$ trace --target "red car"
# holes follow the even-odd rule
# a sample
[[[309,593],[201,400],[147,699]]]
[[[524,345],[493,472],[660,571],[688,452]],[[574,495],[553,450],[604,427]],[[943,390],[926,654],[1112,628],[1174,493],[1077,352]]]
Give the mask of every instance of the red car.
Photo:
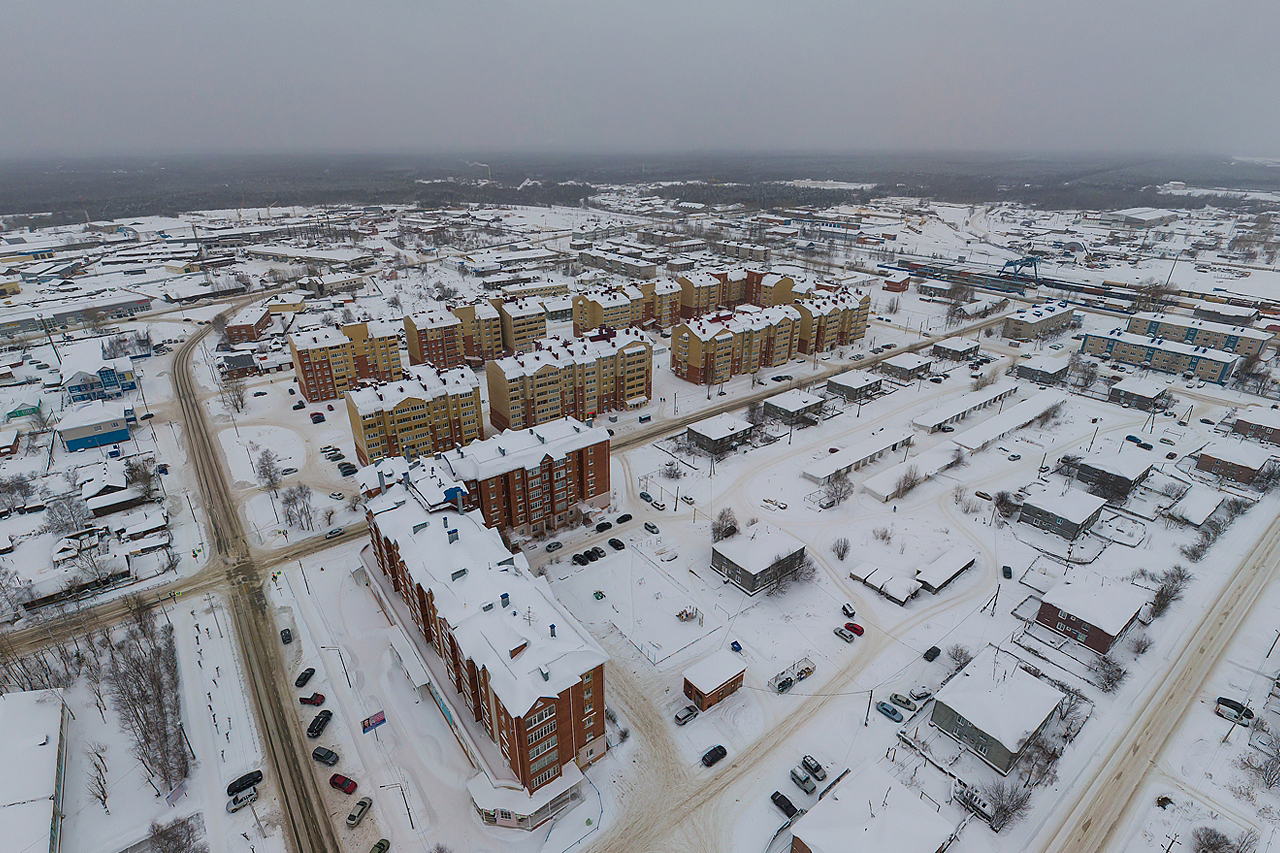
[[[325,695],[317,692],[308,697],[300,697],[299,699],[300,703],[306,705],[319,706],[323,704],[325,700]]]
[[[860,636],[864,634],[864,630],[862,626],[857,623],[851,622],[845,623],[845,628],[856,635]]]
[[[357,788],[357,783],[353,780],[340,774],[335,774],[330,777],[329,783],[332,787],[339,790],[348,795],[353,794]]]

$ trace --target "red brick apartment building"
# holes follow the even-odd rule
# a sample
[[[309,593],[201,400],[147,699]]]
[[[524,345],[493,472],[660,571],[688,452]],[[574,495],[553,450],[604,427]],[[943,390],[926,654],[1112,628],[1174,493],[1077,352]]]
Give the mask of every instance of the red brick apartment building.
[[[487,737],[491,745],[480,750],[482,765],[501,760],[506,767],[483,767],[487,784],[468,783],[468,792],[481,819],[488,824],[532,830],[579,799],[583,769],[606,754],[604,664],[608,656],[556,599],[545,579],[533,576],[523,555],[508,552],[497,532],[487,528],[480,513],[437,509],[431,498],[433,482],[414,483],[415,471],[408,471],[402,481],[388,485],[366,504],[373,562],[405,604],[416,629],[440,660],[428,664],[446,674],[452,693],[439,701],[453,706],[453,716],[476,738]],[[415,470],[424,478],[435,478],[424,464]],[[511,786],[510,773],[518,780],[519,790]]]
[[[429,363],[442,370],[462,366],[465,359],[462,320],[445,310],[437,309],[408,315],[403,319],[410,365]]]
[[[225,330],[225,338],[232,344],[252,342],[257,342],[271,325],[272,316],[268,308],[261,303],[244,307],[228,320]]]
[[[399,346],[400,324],[384,321],[347,324],[340,330],[328,328],[290,334],[290,348],[297,380],[304,399],[309,402],[336,399],[363,381],[389,382],[402,376]]]

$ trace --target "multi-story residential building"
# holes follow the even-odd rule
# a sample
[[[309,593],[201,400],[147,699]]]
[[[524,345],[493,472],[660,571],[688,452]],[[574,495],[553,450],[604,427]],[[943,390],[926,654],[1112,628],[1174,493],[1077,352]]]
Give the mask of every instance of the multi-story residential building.
[[[722,296],[724,289],[724,282],[707,272],[701,271],[678,277],[676,282],[681,286],[680,317],[687,320],[703,316],[716,310],[722,303]]]
[[[575,336],[579,336],[590,330],[604,326],[617,329],[638,325],[646,318],[646,297],[640,288],[633,286],[592,290],[580,293],[573,297],[573,327]]]
[[[492,301],[499,314],[503,349],[505,353],[526,352],[532,349],[535,342],[546,337],[546,310],[540,299],[529,297],[505,302],[497,299]]]
[[[1232,426],[1231,432],[1273,445],[1280,445],[1280,411],[1275,410],[1264,407],[1259,407],[1239,412]]]
[[[1237,354],[1246,357],[1261,356],[1272,338],[1272,334],[1245,326],[1230,325],[1209,320],[1154,312],[1144,312],[1133,315],[1129,320],[1127,330],[1135,334],[1155,337]]]
[[[800,312],[794,306],[777,306],[766,308],[748,306],[736,313],[727,313],[680,323],[673,331],[671,341],[671,369],[678,377],[697,384],[712,384],[727,381],[731,376],[783,365],[797,354],[800,320]]]
[[[680,310],[681,287],[678,282],[668,278],[662,278],[640,283],[639,287],[646,299],[644,321],[651,321],[660,328],[670,328],[680,321]]]
[[[641,279],[650,279],[657,277],[657,264],[640,258],[635,258],[616,253],[591,249],[586,249],[579,252],[579,261],[586,265],[605,269],[615,273]]]
[[[1120,363],[1147,366],[1158,371],[1176,373],[1189,373],[1198,378],[1217,383],[1225,383],[1232,375],[1241,359],[1238,355],[1210,348],[1136,334],[1116,329],[1107,334],[1085,333],[1080,352],[1091,355],[1108,357]]]
[[[409,361],[412,365],[429,363],[440,369],[446,369],[461,366],[465,363],[465,352],[463,338],[463,322],[456,316],[440,308],[407,315],[404,319],[404,323]]]
[[[502,323],[497,309],[488,301],[480,300],[473,304],[454,306],[450,312],[461,321],[464,351],[465,358],[474,363],[480,363],[503,356]]]
[[[231,344],[257,342],[271,325],[272,317],[270,309],[263,303],[255,303],[241,309],[228,319],[225,329],[225,338]]]
[[[456,478],[465,484],[470,506],[480,507],[487,525],[524,536],[540,534],[579,523],[586,507],[604,508],[609,502],[609,435],[605,429],[589,427],[571,417],[525,429],[507,431],[440,454]]]
[[[92,339],[64,347],[61,356],[61,386],[72,402],[79,402],[120,397],[127,391],[137,390],[138,384],[131,357],[104,358],[101,339]]]
[[[491,423],[498,429],[521,429],[565,417],[589,419],[603,412],[635,408],[649,403],[652,391],[652,345],[638,329],[614,329],[603,327],[582,337],[571,339],[551,338],[536,344],[533,350],[493,361],[486,366]]]
[[[389,610],[399,619],[411,621],[404,629],[419,638],[415,644],[441,692],[436,697],[451,727],[462,729],[479,744],[489,739],[492,747],[479,750],[482,774],[466,786],[474,808],[486,824],[532,830],[581,799],[582,770],[606,755],[604,665],[608,656],[555,597],[545,579],[534,575],[523,554],[508,552],[498,532],[487,528],[479,511],[461,512],[432,500],[435,490],[425,461],[366,502],[366,516],[372,539],[363,558],[377,585],[401,600]]]
[[[1069,326],[1073,319],[1074,313],[1071,309],[1052,302],[1046,302],[1041,305],[1018,310],[1004,320],[1003,336],[1013,340],[1026,341],[1045,337]]]
[[[402,375],[399,347],[401,324],[388,321],[347,324],[340,329],[319,329],[290,335],[290,348],[296,376],[303,397],[309,402],[336,399],[364,381],[387,382]]]
[[[442,370],[426,364],[408,367],[404,378],[375,386],[353,389],[346,392],[346,404],[357,456],[361,464],[369,464],[387,456],[404,455],[412,457],[432,454],[483,438],[482,410],[478,379],[470,369],[459,367]]]
[[[869,320],[870,306],[870,295],[849,291],[826,293],[819,291],[813,298],[797,300],[793,305],[800,315],[798,351],[805,354],[827,352],[838,346],[843,346],[865,337]]]
[[[1261,315],[1257,307],[1234,305],[1224,302],[1209,302],[1205,301],[1196,304],[1193,310],[1195,317],[1216,322],[1237,326],[1249,326],[1258,320]]]
[[[790,277],[748,268],[737,267],[732,269],[693,273],[676,279],[681,288],[680,317],[686,319],[698,317],[719,309],[731,309],[744,304],[752,304],[763,307],[791,304],[795,297],[793,290],[795,283]]]

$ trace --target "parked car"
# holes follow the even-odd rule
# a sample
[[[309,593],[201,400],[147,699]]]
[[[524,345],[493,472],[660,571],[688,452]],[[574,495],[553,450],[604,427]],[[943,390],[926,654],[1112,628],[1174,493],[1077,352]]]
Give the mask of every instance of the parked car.
[[[910,697],[918,702],[922,702],[932,696],[932,690],[922,686],[910,690],[909,693]]]
[[[313,760],[331,767],[339,761],[339,755],[332,750],[322,747],[317,747],[312,754]]]
[[[1008,461],[1016,461],[1022,458],[1020,454],[1016,453],[1013,453],[1008,456]]]
[[[282,476],[287,476],[298,473],[298,469],[295,467],[286,467],[280,471]]]
[[[655,510],[659,511],[663,511],[667,508],[665,503],[660,501],[653,501],[651,505]]]
[[[929,382],[936,384],[942,384],[945,379],[941,376],[934,376],[930,377]]]
[[[328,404],[327,406],[327,410],[331,412],[335,410],[333,404]]]
[[[856,613],[854,608],[850,603],[846,602],[841,607],[842,614],[851,619],[855,617]]]
[[[599,556],[595,553],[594,549],[586,551],[581,555],[590,562],[594,562],[598,560]]]
[[[696,706],[692,705],[687,705],[675,714],[674,718],[674,722],[678,725],[682,726],[696,717],[699,712]]]
[[[900,723],[904,720],[900,711],[890,703],[883,701],[876,702],[876,709],[885,716],[896,723]]]
[[[788,818],[792,818],[797,814],[798,810],[785,795],[778,791],[771,793],[771,800],[776,807]]]
[[[940,656],[941,652],[940,648],[936,645],[928,648],[922,655],[923,659],[927,662],[931,662],[935,660]]]
[[[298,400],[292,407],[293,410],[302,410],[306,408],[306,404],[303,400]]]
[[[695,501],[692,497],[686,494],[680,497],[680,501],[689,505],[694,505]]]
[[[623,524],[632,520],[633,515],[629,513],[622,513],[616,520],[616,524]]]
[[[1012,568],[1008,565],[1004,565],[1002,568],[1002,574],[1005,579],[1012,579]]]
[[[861,360],[865,358],[865,354],[859,353],[853,355],[851,360],[856,361]]]
[[[370,848],[370,853],[388,853],[390,846],[390,841],[384,838],[379,840]]]
[[[889,700],[894,704],[910,712],[914,712],[919,706],[907,696],[897,693],[892,693]]]
[[[979,490],[975,492],[975,496],[980,499],[991,501],[993,497],[988,493],[984,491]]]
[[[1154,446],[1150,443],[1145,441],[1138,443],[1137,447],[1144,450],[1152,450]]]
[[[300,688],[304,687],[315,674],[315,669],[309,667],[302,671],[295,680],[295,687]]]
[[[1248,717],[1231,707],[1221,704],[1217,704],[1214,709],[1215,714],[1233,723],[1240,724],[1246,724],[1248,721]]]
[[[553,552],[560,549],[563,545],[563,543],[559,541],[551,541],[545,547],[546,552]]]
[[[226,807],[227,813],[233,813],[238,811],[245,806],[257,800],[258,794],[256,787],[254,787],[238,793],[231,798]]]
[[[298,698],[301,704],[315,706],[319,706],[323,704],[325,700],[325,695],[314,691],[311,696]]]
[[[704,766],[710,767],[724,758],[727,754],[727,749],[722,745],[716,745],[710,749],[702,756],[701,760]]]
[[[805,755],[802,759],[801,765],[813,778],[819,781],[824,781],[827,777],[827,773],[820,763],[810,755]]]
[[[1125,437],[1125,440],[1139,445],[1142,441],[1142,439],[1136,435],[1130,434]]]
[[[645,522],[643,526],[646,531],[652,534],[659,534],[659,529],[656,525],[651,522]]]
[[[1225,697],[1218,697],[1216,701],[1216,705],[1228,708],[1234,711],[1244,719],[1250,719],[1254,717],[1254,712],[1241,702]]]
[[[1216,423],[1212,419],[1208,418],[1203,418],[1203,417],[1198,420],[1203,424],[1212,426]]]
[[[950,433],[955,431],[955,427],[949,424],[944,424],[939,427],[939,432],[946,433]]]
[[[854,634],[859,636],[863,635],[864,631],[863,627],[859,624],[854,622],[847,622],[844,627]]]
[[[1175,441],[1167,437],[1163,437],[1159,439],[1159,443],[1170,446],[1175,446]]]
[[[372,799],[366,796],[359,799],[346,819],[346,825],[349,827],[355,827],[359,825],[372,805]]]
[[[602,533],[612,529],[613,525],[610,521],[600,521],[595,527],[596,533]]]
[[[267,391],[254,391],[252,397],[260,397],[267,396]]]
[[[847,643],[851,643],[855,641],[856,638],[854,634],[842,626],[834,628],[834,634]]]
[[[354,793],[357,788],[357,783],[353,780],[341,774],[333,774],[329,780],[329,784],[334,788],[348,795]]]
[[[802,766],[796,766],[791,769],[790,774],[791,780],[806,793],[810,794],[814,793],[816,789],[816,785],[811,776],[805,770]]]
[[[346,458],[344,453],[340,451],[337,451],[326,454],[327,458],[331,461],[336,462],[340,461]]]
[[[309,725],[306,733],[309,738],[318,738],[323,732],[329,723],[333,715],[331,710],[326,709],[319,712]]]
[[[286,628],[280,630],[280,637],[283,644],[290,644],[292,641],[292,634],[290,629]]]
[[[1173,460],[1178,458],[1178,454],[1172,451],[1167,453],[1165,458],[1168,460]]]
[[[339,527],[335,527],[327,531],[325,535],[325,539],[331,539],[339,537],[343,534],[343,528]]]
[[[341,492],[335,491],[328,494],[331,499],[340,501],[345,499],[346,496]]]
[[[640,499],[646,502],[652,502],[653,498],[649,493],[643,491],[639,493]]]
[[[625,543],[619,539],[615,538],[609,538],[608,543],[613,549],[618,550],[623,550],[625,547]]]
[[[263,778],[263,773],[259,770],[254,770],[239,777],[229,784],[226,789],[228,797],[232,797],[239,793],[255,786],[261,782]]]
[[[325,421],[326,419],[324,414],[319,412],[313,412],[310,414],[310,418],[314,425]]]
[[[590,550],[598,557],[596,558],[601,558],[605,557],[607,552],[600,546],[595,546]]]
[[[290,386],[287,390],[289,395],[295,395],[296,393],[296,389]]]

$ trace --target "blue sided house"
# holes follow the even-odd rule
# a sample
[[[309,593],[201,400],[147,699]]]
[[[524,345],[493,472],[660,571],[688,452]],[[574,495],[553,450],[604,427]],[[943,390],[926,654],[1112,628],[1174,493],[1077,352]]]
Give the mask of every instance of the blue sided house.
[[[96,340],[89,340],[67,347],[62,356],[61,368],[62,386],[73,402],[121,397],[125,392],[138,389],[137,378],[130,357],[108,358],[103,357],[101,343]]]
[[[132,409],[118,402],[95,400],[81,403],[63,412],[56,429],[67,451],[73,451],[123,442],[130,438],[130,423],[133,419]]]

